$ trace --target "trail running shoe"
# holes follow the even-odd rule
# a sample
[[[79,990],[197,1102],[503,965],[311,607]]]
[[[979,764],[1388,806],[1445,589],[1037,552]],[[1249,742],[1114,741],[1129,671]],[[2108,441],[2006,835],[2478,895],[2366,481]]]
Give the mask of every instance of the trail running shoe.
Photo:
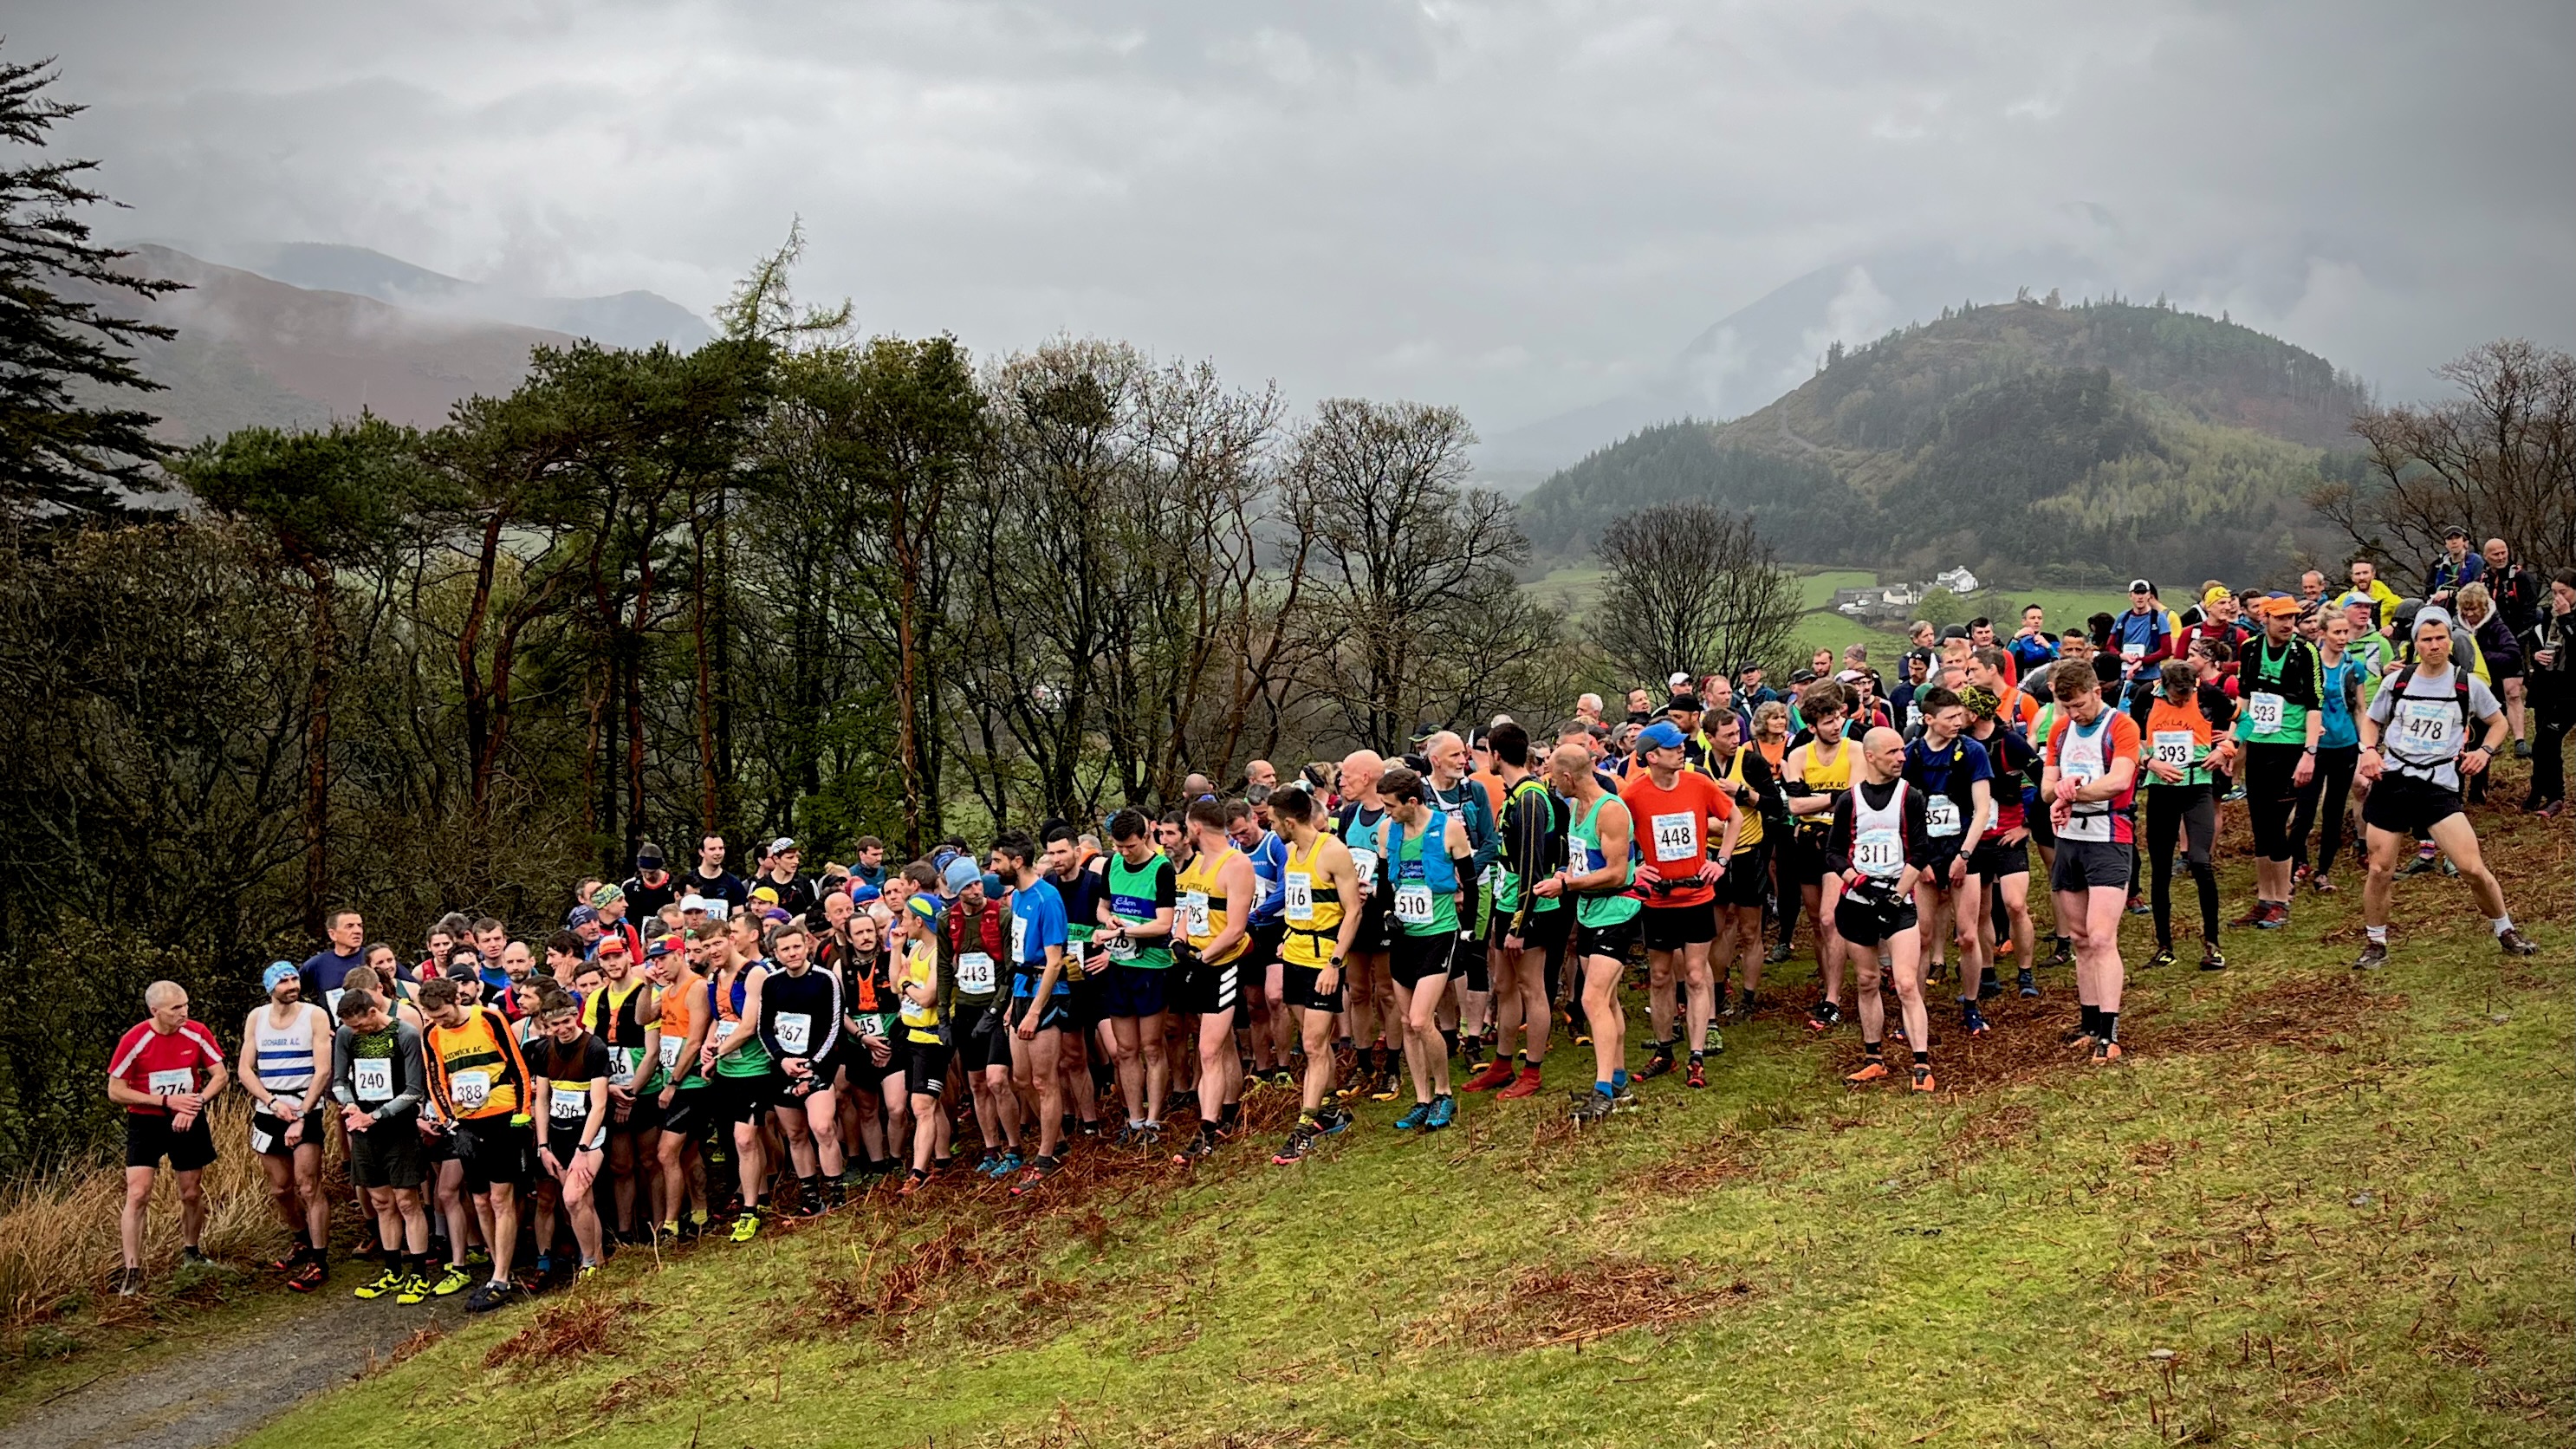
[[[2390,956],[2385,943],[2373,941],[2366,943],[2364,951],[2352,962],[2352,970],[2376,970],[2384,967]]]
[[[1450,1127],[1456,1119],[1456,1099],[1453,1095],[1443,1094],[1435,1097],[1428,1117],[1424,1125],[1424,1131],[1436,1131]]]
[[[759,1232],[761,1217],[758,1208],[747,1208],[737,1219],[730,1233],[731,1241],[738,1244],[751,1241]]]
[[[928,1173],[920,1169],[913,1169],[897,1189],[898,1196],[911,1196],[917,1193],[928,1179]]]
[[[1463,1089],[1469,1092],[1493,1091],[1510,1084],[1517,1074],[1512,1061],[1497,1057],[1481,1069],[1478,1073],[1463,1084]]]
[[[473,1286],[474,1280],[472,1273],[466,1267],[450,1264],[445,1267],[440,1279],[431,1287],[431,1295],[437,1297],[450,1297]]]
[[[597,1263],[585,1263],[580,1265],[576,1271],[575,1278],[576,1283],[586,1282],[597,1276],[601,1271],[601,1265]]]
[[[1034,1195],[1047,1179],[1061,1170],[1061,1162],[1041,1156],[1034,1159],[1018,1181],[1011,1188],[1012,1195],[1016,1197]]]
[[[2260,926],[2268,916],[2270,905],[2268,901],[2257,899],[2244,915],[2229,923],[2233,929],[2248,929]]]
[[[1693,1089],[1704,1089],[1707,1084],[1705,1065],[1699,1058],[1694,1058],[1689,1064],[1685,1085]]]
[[[1615,1109],[1610,1094],[1596,1090],[1586,1090],[1577,1094],[1572,1110],[1572,1122],[1579,1128],[1598,1124],[1608,1119]]]
[[[1271,1157],[1272,1165],[1291,1165],[1304,1159],[1312,1149],[1317,1133],[1309,1123],[1301,1122],[1291,1130],[1279,1151]]]
[[[2060,1037],[2061,1044],[2081,1049],[2090,1046],[2095,1039],[2092,1029],[2080,1023],[2066,1030]]]
[[[133,1267],[125,1267],[120,1270],[117,1280],[116,1291],[120,1297],[137,1297],[143,1292],[144,1276],[141,1269]]]
[[[187,1245],[182,1248],[180,1258],[180,1267],[207,1267],[212,1261],[196,1245]]]
[[[2460,873],[2456,864],[2448,855],[2444,855],[2439,858],[2439,871],[2445,878],[2457,878]]]
[[[1974,1003],[1963,1003],[1962,1018],[1962,1028],[1968,1036],[1973,1037],[1985,1035],[1991,1031],[1991,1024]]]
[[[1765,958],[1766,964],[1779,964],[1789,960],[1793,949],[1786,943],[1775,943],[1766,951]]]
[[[2290,917],[2289,906],[2283,902],[2270,902],[2264,908],[2263,919],[2257,923],[2257,928],[2267,930],[2281,929],[2288,924]]]
[[[2134,916],[2141,916],[2150,914],[2150,907],[2143,897],[2139,895],[2133,894],[2128,898],[2127,914]]]
[[[2044,966],[2054,968],[2074,965],[2075,958],[2070,941],[2061,941],[2056,944],[2053,954],[2040,963]]]
[[[362,1300],[370,1300],[402,1291],[406,1283],[405,1275],[389,1267],[373,1279],[353,1289],[353,1296]]]
[[[287,1277],[286,1286],[292,1291],[308,1293],[322,1286],[327,1276],[326,1264],[319,1259],[308,1257]]]
[[[1318,1137],[1337,1134],[1354,1126],[1355,1118],[1348,1112],[1330,1108],[1319,1111],[1316,1119]]]
[[[482,1313],[496,1310],[515,1300],[519,1295],[514,1284],[505,1280],[486,1282],[476,1287],[468,1297],[466,1307],[467,1313]]]
[[[1918,1093],[1932,1093],[1938,1088],[1931,1067],[1927,1064],[1914,1064],[1911,1068],[1911,1091]]]
[[[1399,1094],[1399,1086],[1396,1072],[1391,1068],[1382,1074],[1379,1080],[1368,1094],[1371,1100],[1381,1102],[1394,1101]]]
[[[1432,1110],[1430,1103],[1418,1103],[1392,1124],[1397,1131],[1408,1131],[1419,1129],[1428,1121]]]
[[[2501,953],[2511,956],[2530,956],[2536,954],[2537,946],[2521,934],[2517,928],[2509,928],[2495,936]]]
[[[1722,1033],[1713,1021],[1704,1036],[1702,1055],[1720,1055],[1725,1051],[1725,1043]]]
[[[2019,994],[2022,998],[2037,999],[2041,993],[2035,981],[2034,971],[2022,968],[2017,974],[2017,986]]]
[[[2226,962],[2222,953],[2213,945],[2206,945],[2198,968],[2203,971],[2217,971],[2225,969]]]
[[[2311,892],[2318,895],[2333,895],[2339,893],[2339,889],[2328,875],[2320,873],[2312,876],[2308,882]]]
[[[1882,1059],[1869,1057],[1859,1069],[1846,1075],[1843,1079],[1848,1086],[1862,1086],[1885,1078],[1891,1073]]]
[[[1624,1111],[1637,1109],[1642,1105],[1641,1100],[1635,1089],[1634,1078],[1618,1082],[1614,1087],[1611,1099],[1614,1110]]]
[[[2158,949],[2144,964],[2143,970],[2174,966],[2179,959],[2169,945]]]
[[[2436,856],[2419,853],[2415,859],[2399,869],[2396,873],[2401,876],[2416,876],[2430,873],[2436,869]]]
[[[1533,1066],[1520,1067],[1513,1082],[1496,1093],[1498,1099],[1513,1100],[1524,1099],[1536,1094],[1542,1087],[1540,1068]]]
[[[2107,1065],[2117,1062],[2123,1057],[2121,1045],[2115,1041],[2101,1040],[2094,1044],[2091,1060],[2096,1066]]]
[[[420,1304],[430,1295],[430,1284],[422,1273],[414,1271],[405,1275],[395,1300],[399,1305],[412,1306]]]
[[[1647,1063],[1635,1074],[1638,1080],[1651,1080],[1670,1073],[1676,1070],[1676,1062],[1667,1049],[1659,1046]]]
[[[1841,1022],[1842,1016],[1837,1005],[1829,1000],[1820,1001],[1810,1011],[1807,1024],[1812,1032],[1825,1032]]]

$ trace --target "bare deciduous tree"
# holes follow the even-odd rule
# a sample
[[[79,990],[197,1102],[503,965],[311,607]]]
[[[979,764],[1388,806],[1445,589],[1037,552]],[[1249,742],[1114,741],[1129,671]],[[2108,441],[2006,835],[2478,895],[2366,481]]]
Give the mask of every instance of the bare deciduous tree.
[[[1699,502],[1657,505],[1616,519],[1604,532],[1597,553],[1609,574],[1590,629],[1605,655],[1631,679],[1660,680],[1673,672],[1733,671],[1748,663],[1779,664],[1787,655],[1801,605],[1797,587],[1747,519]]]

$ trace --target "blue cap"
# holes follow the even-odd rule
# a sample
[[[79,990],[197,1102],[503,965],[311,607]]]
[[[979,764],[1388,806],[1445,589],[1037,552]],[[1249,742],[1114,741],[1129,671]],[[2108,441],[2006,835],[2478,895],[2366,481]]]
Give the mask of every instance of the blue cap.
[[[1685,737],[1679,727],[1669,721],[1659,720],[1647,726],[1637,737],[1637,744],[1642,749],[1679,749],[1685,746]]]
[[[988,899],[996,899],[1004,892],[1004,885],[997,873],[985,872],[980,879]]]
[[[566,920],[566,928],[570,929],[585,924],[596,924],[599,920],[599,913],[594,907],[584,905],[573,908],[568,914]]]
[[[264,971],[262,980],[264,991],[273,991],[283,981],[300,978],[299,968],[288,961],[280,960],[271,963]]]
[[[935,922],[943,909],[941,901],[936,895],[926,892],[920,892],[909,898],[907,909],[916,916]]]
[[[863,905],[878,900],[882,893],[879,887],[863,882],[854,885],[849,892],[850,898],[855,905]]]
[[[953,856],[944,868],[944,883],[952,897],[962,892],[965,887],[978,879],[979,874],[973,861],[963,856]]]

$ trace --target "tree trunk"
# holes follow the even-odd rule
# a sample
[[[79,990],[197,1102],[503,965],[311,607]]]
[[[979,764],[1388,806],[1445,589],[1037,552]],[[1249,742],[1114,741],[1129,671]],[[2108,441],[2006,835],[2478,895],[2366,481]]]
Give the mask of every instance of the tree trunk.
[[[309,557],[299,561],[309,581],[313,603],[314,655],[308,706],[307,783],[304,828],[306,859],[303,911],[307,932],[320,933],[328,875],[329,736],[336,661],[335,619],[332,600],[333,582],[330,569],[318,560]]]

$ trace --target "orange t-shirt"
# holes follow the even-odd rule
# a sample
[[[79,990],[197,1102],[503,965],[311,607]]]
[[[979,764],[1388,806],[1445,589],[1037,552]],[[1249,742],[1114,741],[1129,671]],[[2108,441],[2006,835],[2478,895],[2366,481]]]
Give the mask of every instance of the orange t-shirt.
[[[1719,827],[1734,815],[1734,803],[1710,776],[1695,770],[1681,770],[1670,790],[1655,785],[1651,772],[1640,767],[1621,786],[1620,797],[1630,811],[1639,847],[1665,880],[1645,896],[1650,908],[1704,904],[1714,898],[1714,888],[1695,879],[1680,880],[1693,875],[1719,837]]]

